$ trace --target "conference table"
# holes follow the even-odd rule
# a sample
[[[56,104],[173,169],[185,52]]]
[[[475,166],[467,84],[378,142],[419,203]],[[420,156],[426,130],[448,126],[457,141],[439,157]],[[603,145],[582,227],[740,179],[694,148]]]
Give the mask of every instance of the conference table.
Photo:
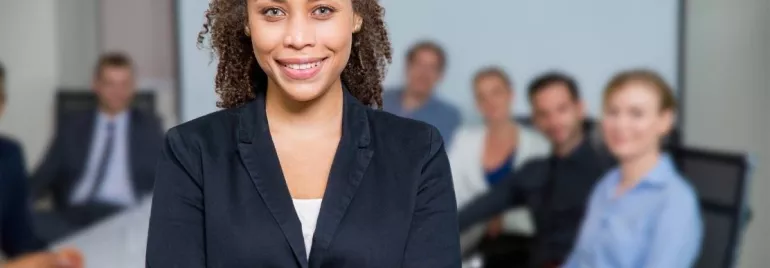
[[[81,251],[84,258],[85,268],[130,268],[145,267],[145,254],[151,207],[151,197],[146,197],[136,206],[122,212],[58,242],[52,248],[59,249],[66,247],[75,247]]]

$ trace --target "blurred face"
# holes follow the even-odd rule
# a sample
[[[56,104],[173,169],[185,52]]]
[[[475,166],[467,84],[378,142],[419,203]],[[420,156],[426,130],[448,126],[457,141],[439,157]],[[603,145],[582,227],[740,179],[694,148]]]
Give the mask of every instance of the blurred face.
[[[509,120],[513,93],[511,88],[500,77],[492,75],[488,75],[479,79],[475,85],[474,93],[477,107],[482,116],[486,122],[497,122]]]
[[[255,56],[262,70],[267,74],[269,81],[291,98],[297,101],[309,101],[320,97],[336,84],[340,85],[340,76],[345,67],[350,56],[354,32],[363,20],[354,13],[352,0],[248,0],[248,28],[251,33],[251,41]]]
[[[673,124],[673,110],[662,110],[660,106],[660,97],[651,85],[640,83],[628,83],[620,88],[605,101],[602,124],[603,132],[609,150],[620,160],[632,158],[646,153],[659,151],[659,142],[670,130]]]
[[[434,51],[430,49],[419,49],[414,55],[407,67],[407,81],[406,90],[410,91],[410,93],[422,96],[426,96],[431,94],[433,89],[438,81],[442,76],[440,56]]]
[[[534,95],[531,100],[534,117],[534,122],[538,129],[545,134],[548,139],[553,143],[557,145],[569,143],[567,142],[581,131],[581,125],[584,118],[584,110],[583,105],[579,100],[575,100],[569,91],[568,87],[562,83],[552,83]]]
[[[101,108],[111,113],[117,113],[126,109],[130,104],[135,92],[135,87],[133,73],[130,67],[105,66],[97,78],[94,83],[94,90],[100,102]]]

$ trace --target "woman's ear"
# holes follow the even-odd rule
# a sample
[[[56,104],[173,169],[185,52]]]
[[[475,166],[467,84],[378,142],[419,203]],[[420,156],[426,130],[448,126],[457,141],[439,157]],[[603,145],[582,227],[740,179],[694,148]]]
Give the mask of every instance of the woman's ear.
[[[360,32],[360,31],[363,26],[363,19],[359,14],[355,14],[354,17],[354,29],[353,33],[357,33]]]

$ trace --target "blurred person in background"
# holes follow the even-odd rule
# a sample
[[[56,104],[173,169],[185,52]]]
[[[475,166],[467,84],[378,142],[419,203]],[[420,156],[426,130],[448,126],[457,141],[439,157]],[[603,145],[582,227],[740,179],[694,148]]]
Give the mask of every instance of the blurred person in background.
[[[388,90],[383,93],[383,109],[398,116],[419,120],[430,124],[438,128],[441,135],[447,143],[451,142],[454,132],[461,122],[461,116],[457,108],[435,96],[435,87],[443,75],[447,64],[446,54],[438,44],[428,41],[423,41],[412,46],[407,53],[406,83],[401,89]]]
[[[658,74],[647,70],[631,70],[617,75],[610,81],[605,91],[602,130],[608,149],[619,160],[619,166],[604,175],[591,194],[588,211],[582,225],[578,241],[565,267],[569,268],[588,267],[604,268],[615,267],[629,268],[658,267],[692,267],[699,251],[703,228],[699,210],[699,203],[695,191],[678,172],[670,156],[661,151],[661,142],[672,129],[675,119],[676,101],[671,89]]]
[[[385,11],[376,0],[315,1],[311,0],[215,0],[211,2],[198,44],[203,45],[208,33],[219,62],[215,83],[222,110],[185,123],[169,130],[158,166],[155,194],[153,198],[146,257],[148,267],[350,267],[458,268],[461,260],[455,198],[448,159],[438,129],[426,123],[407,119],[371,108],[381,105],[383,75],[391,56],[391,48],[383,18]]]
[[[64,115],[57,125],[55,135],[42,162],[32,177],[33,196],[36,200],[51,195],[54,210],[41,212],[36,216],[39,232],[44,239],[52,241],[91,224],[125,208],[133,206],[144,196],[150,194],[153,187],[156,161],[162,140],[162,131],[158,118],[152,115],[130,107],[136,91],[134,68],[129,57],[120,53],[108,53],[101,56],[95,67],[93,89],[98,99],[98,106],[91,110]]]
[[[571,250],[584,214],[588,197],[595,183],[613,162],[596,148],[586,134],[584,129],[585,109],[576,84],[572,78],[560,73],[547,73],[535,79],[529,87],[529,97],[532,108],[533,121],[539,130],[546,135],[553,148],[550,156],[532,160],[518,168],[490,191],[472,201],[460,211],[459,220],[461,232],[480,222],[486,221],[512,207],[525,206],[529,208],[534,217],[536,233],[530,247],[531,252],[526,263],[511,263],[502,259],[496,262],[486,261],[487,267],[519,267],[527,265],[531,267],[558,267],[566,258]]]
[[[5,257],[11,259],[1,267],[12,268],[51,268],[58,267],[62,268],[77,267],[64,255],[55,253],[45,252],[46,246],[34,233],[32,221],[26,168],[22,148],[16,141],[0,135],[0,249]],[[7,99],[6,88],[6,72],[4,66],[0,62],[0,119],[3,113]]]
[[[477,72],[472,83],[477,108],[484,119],[484,125],[465,125],[460,127],[456,133],[449,151],[449,156],[458,204],[461,208],[473,199],[495,187],[506,177],[516,169],[533,158],[547,156],[550,151],[550,144],[541,134],[527,127],[519,125],[511,116],[515,94],[512,82],[507,74],[500,67],[487,67]],[[532,219],[527,209],[511,210],[486,224],[480,224],[461,235],[464,253],[477,245],[486,230],[486,244],[496,244],[492,241],[513,239],[513,237],[500,234],[533,235]]]

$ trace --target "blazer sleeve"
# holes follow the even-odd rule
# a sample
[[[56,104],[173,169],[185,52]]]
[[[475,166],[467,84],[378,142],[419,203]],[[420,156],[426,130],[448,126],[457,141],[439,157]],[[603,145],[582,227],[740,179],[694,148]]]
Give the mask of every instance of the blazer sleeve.
[[[205,249],[204,211],[202,183],[202,177],[195,167],[200,167],[200,163],[196,163],[193,159],[200,159],[200,150],[187,144],[182,138],[175,127],[168,132],[157,167],[154,193],[153,197],[146,253],[146,267],[162,268],[167,267],[177,267],[194,268],[206,266]]]
[[[405,251],[403,268],[420,268],[424,267],[445,268],[461,268],[461,263],[456,204],[449,163],[441,136],[435,128],[431,127],[431,138],[429,154],[426,161],[421,170],[421,176],[417,190],[416,202]]]

